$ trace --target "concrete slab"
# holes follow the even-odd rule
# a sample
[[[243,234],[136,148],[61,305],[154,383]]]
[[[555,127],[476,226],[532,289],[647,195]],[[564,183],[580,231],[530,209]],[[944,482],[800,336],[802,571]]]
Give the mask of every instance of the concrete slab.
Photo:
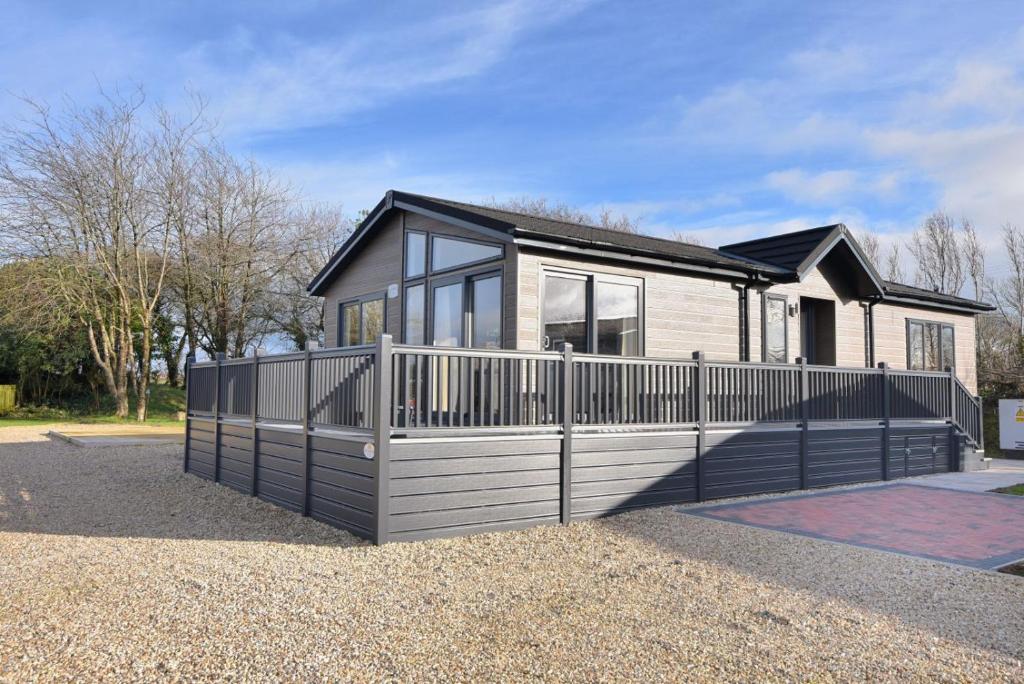
[[[928,487],[900,483],[812,493],[680,510],[687,514],[857,546],[987,570],[992,570],[1024,558],[1024,497],[1000,494],[971,492],[938,487]]]
[[[184,431],[153,430],[145,431],[138,430],[134,431],[112,432],[100,431],[99,433],[79,430],[52,430],[47,434],[51,437],[62,440],[80,447],[112,447],[135,446],[148,446],[184,443]]]
[[[1024,460],[992,459],[987,470],[963,473],[955,472],[924,476],[913,479],[913,483],[917,485],[936,487],[973,492],[986,492],[998,488],[1024,483]]]

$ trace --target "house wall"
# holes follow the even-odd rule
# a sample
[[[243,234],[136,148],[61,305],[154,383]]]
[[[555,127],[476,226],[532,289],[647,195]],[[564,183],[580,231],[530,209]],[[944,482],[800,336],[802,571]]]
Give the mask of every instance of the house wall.
[[[976,319],[972,315],[940,310],[932,310],[888,303],[879,303],[874,310],[875,330],[876,362],[887,361],[893,369],[907,369],[906,319],[913,319],[953,324],[957,376],[972,393],[977,393],[976,344],[975,329]]]
[[[644,281],[645,323],[645,356],[688,359],[695,350],[703,350],[709,360],[737,361],[740,353],[739,291],[734,283],[642,267],[628,267],[521,248],[518,259],[518,301],[516,349],[537,350],[540,346],[540,290],[541,274],[544,268],[560,268],[640,278]],[[750,361],[761,361],[761,292],[786,295],[788,304],[797,304],[801,295],[835,302],[836,336],[836,365],[850,367],[866,366],[865,341],[865,308],[843,281],[843,275],[824,264],[807,275],[803,282],[774,285],[766,290],[750,290],[748,300],[750,328]],[[970,391],[976,392],[975,321],[974,315],[881,303],[874,306],[875,362],[887,361],[892,368],[906,369],[906,318],[950,323],[954,325],[958,376]],[[800,316],[787,316],[788,360],[793,363],[800,355]]]
[[[647,268],[612,265],[558,255],[520,249],[518,274],[519,284],[517,349],[536,350],[540,348],[540,294],[541,272],[546,267],[578,269],[590,272],[642,278],[644,282],[645,322],[645,356],[689,359],[693,351],[702,350],[712,360],[737,360],[739,347],[739,292],[731,283]]]
[[[325,292],[325,346],[338,346],[337,327],[338,304],[363,295],[387,290],[390,284],[399,284],[399,297],[386,300],[386,332],[392,334],[396,342],[402,342],[403,307],[404,289],[403,285],[404,265],[404,230],[417,230],[487,241],[487,236],[479,232],[446,223],[410,212],[398,212],[387,223],[379,228],[374,236],[367,241],[362,250],[339,274]],[[516,279],[516,247],[505,243],[505,257],[502,263],[504,308],[503,343],[506,348],[513,348],[515,343]],[[480,264],[463,269],[446,272],[445,276],[479,270]]]
[[[366,242],[357,256],[341,271],[324,293],[325,319],[325,346],[333,347],[338,345],[338,303],[363,295],[386,290],[391,283],[401,283],[402,269],[403,234],[401,214],[397,214],[379,229],[375,236]],[[386,332],[397,335],[401,328],[402,302],[403,294],[400,287],[398,298],[386,299]]]

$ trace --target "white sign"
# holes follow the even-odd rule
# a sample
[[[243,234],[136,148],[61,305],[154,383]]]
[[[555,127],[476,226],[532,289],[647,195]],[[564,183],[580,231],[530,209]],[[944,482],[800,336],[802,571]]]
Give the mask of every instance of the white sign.
[[[398,297],[399,293],[399,288],[398,284],[394,283],[388,286],[387,293],[389,299],[394,299]]]
[[[999,416],[1000,448],[1008,450],[1024,450],[1024,399],[1011,399],[1007,400],[1001,399],[999,403]]]

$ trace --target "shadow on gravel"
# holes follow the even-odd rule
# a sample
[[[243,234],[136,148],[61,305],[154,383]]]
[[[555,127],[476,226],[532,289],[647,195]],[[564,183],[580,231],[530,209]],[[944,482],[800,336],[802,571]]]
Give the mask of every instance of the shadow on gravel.
[[[240,541],[345,547],[366,545],[362,540],[346,532],[182,472],[182,448],[177,445],[119,447],[79,447],[41,435],[34,441],[4,441],[0,432],[0,533],[29,533],[105,537]]]
[[[684,561],[698,562],[720,566],[762,583],[804,592],[825,601],[840,601],[924,630],[939,637],[973,645],[1018,659],[1024,658],[1024,579],[1016,578],[834,543],[808,539],[788,534],[687,515],[666,508],[604,518],[596,523],[615,533],[639,539]]]

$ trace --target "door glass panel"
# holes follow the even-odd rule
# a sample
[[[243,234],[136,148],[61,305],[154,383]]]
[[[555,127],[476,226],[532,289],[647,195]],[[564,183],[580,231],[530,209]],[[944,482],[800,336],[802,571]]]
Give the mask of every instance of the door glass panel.
[[[472,281],[473,292],[472,307],[472,347],[479,348],[497,349],[501,347],[501,276],[493,276]]]
[[[424,345],[425,321],[425,286],[421,284],[406,288],[404,335],[405,344]]]
[[[765,319],[764,324],[765,336],[765,361],[773,363],[785,363],[787,359],[786,338],[786,301],[780,298],[770,297],[765,300]]]
[[[368,344],[375,343],[384,330],[384,299],[377,299],[368,301],[362,303],[362,344]]]
[[[955,368],[955,360],[954,337],[953,328],[949,326],[943,326],[941,330],[941,346],[942,356],[941,363],[943,371],[947,367],[951,367]]]
[[[598,282],[596,289],[597,341],[597,350],[599,354],[634,356],[639,354],[639,291],[636,286],[614,283]]]
[[[462,328],[463,314],[463,288],[462,283],[455,283],[450,285],[437,287],[433,289],[433,329],[432,344],[436,346],[450,346],[457,347],[463,344]]]
[[[910,323],[908,327],[908,343],[910,367],[911,370],[924,370],[924,338],[923,325],[919,323]]]
[[[924,324],[924,333],[925,369],[931,371],[939,370],[940,360],[939,333],[939,326],[935,324]]]
[[[500,257],[502,253],[501,247],[450,238],[435,236],[432,243],[431,269],[435,271],[448,269],[465,264],[477,262]]]
[[[426,235],[421,233],[413,233],[411,232],[406,234],[406,256],[405,277],[410,278],[423,275],[425,271],[426,255]]]
[[[571,343],[576,351],[587,351],[587,323],[586,319],[587,301],[587,285],[586,280],[547,275],[544,284],[543,321],[544,349],[556,349],[561,342]]]
[[[360,324],[359,303],[345,305],[342,309],[342,327],[341,346],[354,346],[360,344]]]

